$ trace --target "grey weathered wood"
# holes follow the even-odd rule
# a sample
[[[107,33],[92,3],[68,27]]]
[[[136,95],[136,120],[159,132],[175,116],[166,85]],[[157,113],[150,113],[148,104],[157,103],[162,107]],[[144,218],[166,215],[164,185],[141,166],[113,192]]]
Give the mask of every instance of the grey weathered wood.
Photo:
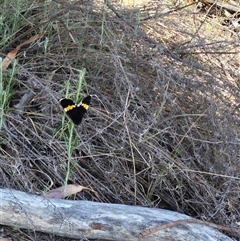
[[[199,0],[202,2],[213,4],[219,7],[219,8],[223,8],[228,10],[231,11],[238,13],[240,11],[240,7],[238,3],[237,5],[237,2],[230,1],[228,4],[228,1],[221,0],[215,1],[217,0]]]
[[[156,233],[140,239],[136,238],[137,234],[146,229],[168,222],[184,219],[189,219],[189,216],[166,210],[160,209],[126,205],[101,203],[86,201],[79,201],[51,199],[14,190],[4,189],[0,189],[0,224],[35,230],[67,237],[76,238],[99,239],[104,240],[127,241],[145,240],[146,241],[191,241],[195,240],[202,241],[233,241],[215,229],[197,224],[188,224],[184,227],[180,226],[160,231]]]

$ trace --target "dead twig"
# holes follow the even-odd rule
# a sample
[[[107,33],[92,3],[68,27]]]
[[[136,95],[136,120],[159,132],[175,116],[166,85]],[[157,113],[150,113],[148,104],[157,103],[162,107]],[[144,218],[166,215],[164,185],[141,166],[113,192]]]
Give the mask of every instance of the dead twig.
[[[136,236],[139,238],[141,238],[155,233],[161,230],[174,227],[179,225],[186,226],[186,224],[191,223],[199,224],[204,225],[215,228],[221,230],[233,233],[240,233],[240,230],[239,230],[235,228],[226,227],[222,225],[220,225],[210,222],[200,220],[196,219],[185,219],[183,220],[173,221],[169,223],[155,227],[148,229],[145,230]]]

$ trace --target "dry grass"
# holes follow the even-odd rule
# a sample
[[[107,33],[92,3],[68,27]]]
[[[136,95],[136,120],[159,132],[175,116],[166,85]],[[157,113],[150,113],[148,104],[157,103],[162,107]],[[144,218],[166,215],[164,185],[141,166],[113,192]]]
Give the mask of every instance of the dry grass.
[[[25,93],[34,92],[34,98],[25,106],[23,115],[16,114],[14,107],[9,111],[0,132],[0,141],[2,145],[0,168],[1,172],[0,182],[2,187],[16,189],[32,193],[38,193],[63,185],[66,181],[66,174],[70,168],[68,183],[76,183],[93,188],[99,195],[85,191],[72,198],[77,199],[165,208],[188,214],[197,218],[228,226],[235,227],[240,218],[240,178],[239,106],[239,35],[220,24],[219,19],[210,19],[203,13],[196,13],[194,6],[171,12],[173,5],[169,0],[162,4],[157,1],[149,3],[140,9],[122,9],[120,4],[112,3],[117,12],[118,16],[108,6],[94,2],[64,4],[54,2],[33,3],[32,8],[25,17],[29,21],[15,35],[12,40],[41,21],[47,22],[30,33],[45,32],[45,40],[26,49],[25,57],[22,51],[18,56],[18,70],[15,76],[16,83],[14,87],[15,94],[11,100],[11,105],[16,104]],[[74,130],[72,146],[67,145],[72,132],[67,126],[67,120],[62,121],[62,110],[58,103],[58,99],[65,95],[65,80],[70,84],[70,96],[75,100],[77,82],[80,74],[86,68],[85,81],[82,86],[82,97],[89,93],[95,95],[88,113],[81,125]],[[156,9],[159,15],[151,18],[148,13],[153,14]],[[48,22],[56,13],[60,15]],[[29,5],[22,8],[28,9]]]

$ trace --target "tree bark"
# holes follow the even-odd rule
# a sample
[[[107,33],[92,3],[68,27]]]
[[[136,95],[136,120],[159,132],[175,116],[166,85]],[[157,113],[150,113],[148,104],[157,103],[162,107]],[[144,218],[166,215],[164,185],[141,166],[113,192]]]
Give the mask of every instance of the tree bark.
[[[163,224],[178,220],[188,219],[191,217],[175,212],[161,209],[127,205],[102,203],[87,201],[78,201],[54,199],[48,199],[44,197],[30,194],[14,190],[4,189],[0,189],[0,224],[49,233],[61,236],[80,239],[82,238],[89,239],[124,241],[135,241],[139,240],[150,241],[190,241],[194,240],[203,241],[234,241],[213,228],[197,224],[187,224],[183,226],[178,226],[166,229],[142,238],[137,237],[138,234],[147,229]]]

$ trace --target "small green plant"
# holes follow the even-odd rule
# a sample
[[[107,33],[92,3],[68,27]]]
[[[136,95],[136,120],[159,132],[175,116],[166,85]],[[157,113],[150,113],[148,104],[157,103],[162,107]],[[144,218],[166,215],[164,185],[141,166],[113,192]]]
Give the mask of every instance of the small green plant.
[[[67,167],[65,181],[65,186],[67,183],[71,173],[71,170],[73,170],[75,165],[74,163],[71,163],[72,155],[73,152],[76,147],[77,147],[78,143],[79,136],[77,132],[76,134],[76,127],[70,119],[70,124],[66,127],[68,128],[63,130],[61,135],[59,136],[62,136],[66,144],[67,156],[68,161],[67,163]],[[85,87],[85,82],[84,78],[86,73],[86,69],[84,67],[83,69],[79,71],[79,79],[76,84],[76,92],[75,103],[78,103],[81,90]],[[65,89],[66,87],[66,92],[65,96],[68,97],[70,88],[70,83],[68,82],[66,82]],[[65,119],[65,117],[64,116],[62,124],[63,123]]]
[[[4,72],[3,73],[2,64],[2,58],[0,58],[0,131],[1,129],[3,124],[4,118],[6,114],[9,110],[9,102],[13,93],[13,83],[14,75],[16,72],[16,61],[13,61],[12,65],[12,69],[8,71]]]

